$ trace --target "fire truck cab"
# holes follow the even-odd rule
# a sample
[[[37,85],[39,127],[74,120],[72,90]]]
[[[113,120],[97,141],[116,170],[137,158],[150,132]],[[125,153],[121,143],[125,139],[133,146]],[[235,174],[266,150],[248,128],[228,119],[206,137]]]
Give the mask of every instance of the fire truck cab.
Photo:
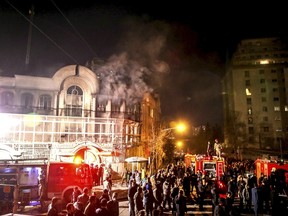
[[[225,162],[224,158],[218,158],[217,156],[213,156],[199,155],[186,154],[184,157],[184,162],[185,160],[186,167],[189,166],[193,167],[195,171],[199,170],[203,173],[204,173],[208,174],[212,176],[212,178],[217,178],[215,179],[220,180],[223,175],[225,171]]]
[[[67,203],[71,201],[73,188],[77,186],[81,192],[86,187],[91,190],[93,185],[93,181],[89,164],[83,163],[78,164],[70,162],[49,162],[46,160],[40,161],[26,160],[8,160],[0,162],[0,215],[13,212],[14,214],[18,208],[23,208],[30,205],[36,205],[40,204],[42,209],[46,209],[46,201],[50,200],[54,197],[57,197],[61,199],[63,203]]]

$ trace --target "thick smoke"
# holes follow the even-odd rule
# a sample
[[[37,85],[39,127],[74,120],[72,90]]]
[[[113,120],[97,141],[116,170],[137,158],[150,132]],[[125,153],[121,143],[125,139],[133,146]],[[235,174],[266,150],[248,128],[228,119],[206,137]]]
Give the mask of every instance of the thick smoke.
[[[145,92],[152,92],[153,89],[144,82],[145,77],[150,75],[151,71],[137,62],[129,60],[127,53],[123,53],[118,55],[114,55],[110,57],[106,64],[99,68],[98,68],[97,72],[101,82],[100,86],[101,86],[100,94],[104,96],[112,96],[113,100],[122,99],[129,101],[141,98]]]
[[[167,30],[165,25],[158,22],[153,22],[143,23],[143,20],[133,19],[128,19],[130,20],[124,23],[125,30],[118,47],[120,51],[119,54],[115,54],[110,57],[103,66],[99,67],[96,72],[100,78],[101,86],[100,94],[104,97],[107,96],[112,96],[113,100],[125,99],[128,102],[138,100],[142,98],[145,92],[152,92],[161,85],[161,77],[169,71],[169,65],[160,58],[161,53],[165,47]]]

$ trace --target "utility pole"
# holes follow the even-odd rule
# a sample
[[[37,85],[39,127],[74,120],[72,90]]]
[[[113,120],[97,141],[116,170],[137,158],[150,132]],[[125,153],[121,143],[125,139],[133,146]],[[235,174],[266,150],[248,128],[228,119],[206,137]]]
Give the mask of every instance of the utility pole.
[[[28,35],[27,46],[25,62],[25,70],[27,71],[29,66],[30,60],[31,44],[32,39],[32,35],[33,21],[35,12],[34,11],[34,5],[32,5],[30,10],[29,11],[30,18],[29,25],[29,30]]]

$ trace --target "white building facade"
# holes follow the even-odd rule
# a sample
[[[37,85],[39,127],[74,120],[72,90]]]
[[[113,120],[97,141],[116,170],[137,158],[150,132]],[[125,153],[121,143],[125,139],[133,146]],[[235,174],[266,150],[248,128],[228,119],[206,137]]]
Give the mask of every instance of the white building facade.
[[[123,162],[126,156],[126,149],[140,144],[140,120],[141,99],[138,103],[128,104],[120,98],[113,98],[108,96],[102,97],[100,91],[100,82],[95,73],[86,67],[77,65],[71,65],[58,69],[52,78],[17,75],[13,77],[0,77],[0,158],[5,159],[11,159],[48,158],[53,161],[72,161],[79,157],[88,163],[93,162]]]

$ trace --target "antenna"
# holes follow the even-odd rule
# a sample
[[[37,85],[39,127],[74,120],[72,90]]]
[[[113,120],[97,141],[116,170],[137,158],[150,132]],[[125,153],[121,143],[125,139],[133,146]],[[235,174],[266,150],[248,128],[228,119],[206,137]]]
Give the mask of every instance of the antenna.
[[[31,46],[32,34],[32,27],[33,27],[32,25],[35,12],[34,11],[34,5],[32,5],[30,11],[29,9],[30,20],[28,36],[27,47],[26,56],[25,63],[25,67],[27,71],[29,65],[30,59]]]

